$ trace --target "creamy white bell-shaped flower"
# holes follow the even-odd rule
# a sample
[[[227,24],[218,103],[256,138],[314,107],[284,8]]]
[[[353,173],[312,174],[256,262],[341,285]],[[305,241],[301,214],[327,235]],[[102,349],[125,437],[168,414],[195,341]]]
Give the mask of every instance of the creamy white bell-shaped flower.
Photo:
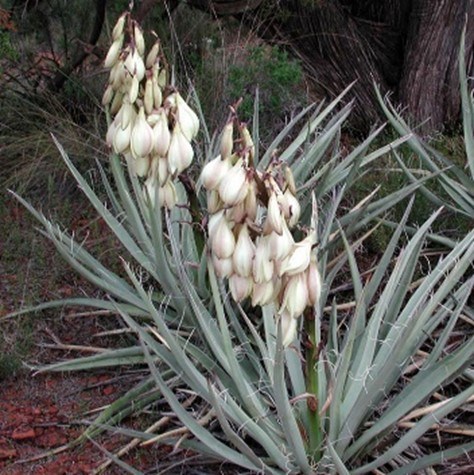
[[[146,120],[144,107],[142,106],[132,128],[130,144],[131,152],[135,159],[147,156],[151,153],[154,144],[153,139],[153,133],[152,129]]]
[[[199,120],[196,114],[186,102],[179,93],[176,93],[176,98],[177,118],[180,124],[183,133],[189,141],[195,138],[199,130]]]
[[[212,251],[218,258],[223,259],[230,258],[234,252],[236,243],[234,235],[226,219],[220,219],[216,229],[213,234],[211,247]]]
[[[299,242],[294,244],[290,252],[280,267],[280,276],[284,274],[291,276],[305,271],[308,267],[310,263],[313,240],[311,235]]]
[[[171,135],[168,124],[168,119],[165,110],[161,107],[157,115],[158,116],[156,122],[153,126],[153,151],[161,157],[165,157],[167,154],[170,146],[171,140]]]
[[[156,157],[153,159],[157,161],[157,178],[160,185],[160,186],[164,186],[164,184],[168,181],[169,177],[169,173],[167,159],[163,157]]]
[[[204,187],[208,190],[215,190],[219,185],[222,179],[226,174],[232,167],[231,161],[228,159],[222,159],[219,154],[217,157],[207,163],[202,170],[200,178]]]
[[[270,240],[269,236],[260,236],[257,241],[254,260],[253,265],[253,278],[256,283],[261,283],[269,281],[272,279],[274,271],[274,264],[270,256]]]
[[[156,202],[159,186],[156,180],[153,176],[149,176],[146,180],[144,185],[143,192],[145,200],[145,201],[150,203],[151,207],[154,207]]]
[[[291,317],[290,313],[283,311],[279,316],[279,323],[281,327],[282,337],[282,343],[285,348],[289,346],[293,342],[296,337],[297,331],[297,326],[298,322],[297,319]]]
[[[133,166],[134,171],[137,176],[142,177],[146,176],[147,175],[150,168],[150,160],[149,156],[143,156],[145,157],[140,157],[136,159],[134,159]]]
[[[146,68],[143,60],[135,47],[128,55],[125,60],[124,64],[125,68],[131,76],[136,76],[139,82],[141,82],[145,75]]]
[[[248,191],[244,201],[244,206],[245,212],[247,216],[251,221],[255,221],[257,216],[258,206],[256,184],[253,179],[249,184]]]
[[[289,187],[281,196],[280,204],[285,218],[287,221],[290,228],[296,225],[300,217],[301,211],[301,207],[296,197],[290,192]]]
[[[130,122],[126,128],[122,129],[120,126],[115,128],[115,132],[113,140],[113,146],[115,153],[124,153],[129,148],[132,129],[132,123]]]
[[[183,133],[178,122],[176,122],[174,126],[167,155],[168,161],[168,165],[171,175],[175,176],[183,172],[192,162],[194,152],[190,143]]]
[[[170,210],[176,205],[178,197],[177,196],[177,192],[174,184],[172,180],[167,180],[165,184],[159,187],[158,192],[160,206],[164,207]]]
[[[240,223],[244,222],[247,216],[247,215],[245,207],[245,200],[237,204],[226,209],[225,213],[228,220],[236,223]]]
[[[308,290],[305,273],[300,273],[289,278],[284,288],[281,306],[281,310],[286,310],[294,319],[300,316],[308,305]]]
[[[223,208],[223,204],[217,191],[216,190],[212,190],[207,192],[207,210],[209,214],[213,214],[217,212]]]
[[[294,244],[294,241],[292,236],[285,221],[283,219],[282,228],[283,232],[279,236],[276,232],[272,232],[269,236],[269,240],[270,254],[271,258],[277,261],[283,261],[290,252]]]
[[[212,263],[215,270],[217,276],[221,278],[226,278],[230,277],[233,273],[233,265],[232,258],[220,259],[214,254],[212,256]]]
[[[265,226],[268,232],[274,232],[279,235],[283,235],[283,225],[284,219],[278,201],[276,193],[272,192],[270,195],[268,202],[268,208]]]
[[[252,297],[252,306],[256,306],[258,305],[262,306],[266,305],[270,303],[274,300],[274,292],[275,294],[274,284],[272,280],[268,281],[259,283],[254,283],[252,294],[251,299]]]
[[[248,191],[249,184],[247,178],[247,171],[242,160],[240,158],[222,178],[218,186],[219,194],[225,205],[229,206],[233,206],[244,200]]]
[[[308,289],[308,301],[310,305],[314,306],[318,304],[320,297],[321,293],[322,285],[321,277],[318,269],[317,264],[315,259],[311,259],[311,262],[306,272],[307,285]]]
[[[253,282],[251,278],[239,276],[238,274],[234,274],[229,277],[229,288],[231,292],[233,299],[237,302],[241,302],[251,294],[253,286]]]
[[[215,213],[209,216],[208,225],[208,231],[209,239],[211,242],[219,225],[221,220],[225,218],[224,214],[224,210],[220,210]]]
[[[234,269],[236,273],[243,277],[248,277],[252,274],[253,261],[255,253],[255,246],[250,237],[247,224],[244,224],[241,228],[238,235],[232,259],[233,259]]]

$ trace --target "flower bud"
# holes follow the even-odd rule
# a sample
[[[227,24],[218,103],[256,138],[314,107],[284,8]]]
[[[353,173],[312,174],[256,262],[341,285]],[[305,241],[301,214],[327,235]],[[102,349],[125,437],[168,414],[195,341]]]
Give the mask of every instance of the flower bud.
[[[284,219],[282,225],[283,231],[281,235],[276,234],[278,233],[272,232],[269,236],[269,242],[270,254],[271,258],[277,261],[280,261],[286,257],[290,252],[294,244],[294,241],[292,236]]]
[[[235,250],[235,244],[236,244],[234,235],[229,225],[229,224],[225,218],[221,218],[214,233],[213,233],[211,245],[212,252],[219,258],[222,259],[230,258]],[[210,231],[211,234],[211,228]]]
[[[243,277],[248,277],[251,275],[253,263],[253,259],[255,254],[255,246],[250,237],[247,226],[245,223],[240,229],[232,258],[233,258],[234,269],[236,273]]]
[[[291,317],[288,312],[284,311],[279,315],[279,319],[282,333],[282,343],[285,348],[289,346],[294,340],[296,336],[297,332],[297,323],[298,323],[296,319]]]
[[[140,157],[134,160],[133,163],[133,167],[134,171],[137,176],[142,177],[146,176],[149,170],[150,166],[150,160],[148,156],[143,156],[145,157]]]
[[[223,204],[221,200],[220,199],[218,192],[216,190],[212,190],[208,192],[207,193],[207,210],[209,214],[213,214],[217,212],[223,208]]]
[[[113,146],[113,142],[116,130],[116,127],[113,121],[109,126],[109,127],[106,134],[106,142],[109,147],[111,147]]]
[[[146,58],[146,68],[149,69],[154,65],[157,59],[160,48],[160,43],[158,39],[152,46]]]
[[[164,186],[164,185],[167,181],[169,178],[169,173],[167,159],[163,157],[158,157],[154,159],[157,160],[157,176],[160,186]]]
[[[192,161],[194,154],[193,148],[190,143],[182,132],[179,123],[176,121],[171,137],[170,144],[167,155],[168,161],[168,165],[171,175],[176,176],[188,168]]]
[[[122,48],[123,42],[123,35],[115,40],[114,40],[108,51],[108,52],[104,61],[104,64],[105,68],[112,68],[117,62]]]
[[[244,168],[242,159],[239,159],[235,165],[222,177],[218,188],[221,199],[228,206],[234,206],[245,199],[248,189],[249,183],[248,185],[246,169]]]
[[[162,91],[159,85],[158,84],[157,79],[153,77],[152,87],[153,91],[153,99],[154,107],[157,109],[161,107],[162,103]]]
[[[168,127],[168,119],[164,110],[165,109],[160,109],[158,115],[158,119],[153,128],[153,143],[154,141],[153,149],[155,153],[161,157],[165,157],[167,154],[170,146],[171,138],[171,134]]]
[[[128,96],[131,104],[134,104],[138,97],[139,89],[139,83],[138,79],[136,75],[133,75],[130,85]]]
[[[145,66],[142,58],[138,52],[136,48],[129,52],[125,60],[124,65],[130,76],[136,76],[139,82],[144,78],[145,74]]]
[[[166,207],[169,210],[175,206],[177,202],[177,194],[175,186],[172,180],[167,180],[165,184],[159,187],[158,193],[160,206]]]
[[[220,155],[215,158],[206,164],[203,169],[200,176],[203,186],[208,190],[213,190],[217,188],[219,184],[222,179],[232,167],[230,160],[222,160]]]
[[[143,56],[145,52],[145,43],[142,30],[141,29],[138,24],[135,21],[134,26],[134,41],[139,55],[143,57]]]
[[[290,228],[296,225],[299,219],[301,212],[301,208],[299,202],[295,196],[291,193],[288,187],[283,195],[282,206],[285,218],[288,220],[288,224]]]
[[[289,191],[294,197],[297,194],[295,180],[294,181],[294,176],[291,169],[288,165],[284,164],[284,170],[285,180]]]
[[[269,236],[262,236],[258,238],[255,252],[255,256],[253,264],[253,277],[256,283],[261,283],[266,282],[271,280],[274,272],[274,264],[270,257],[270,241]]]
[[[229,287],[233,298],[236,302],[240,302],[246,298],[251,294],[253,286],[253,281],[249,278],[240,276],[234,273],[229,279]]]
[[[232,154],[233,144],[233,120],[230,120],[225,126],[222,133],[220,145],[220,153],[222,158],[224,159],[228,157]]]
[[[118,113],[123,104],[123,102],[124,96],[122,92],[118,91],[114,94],[109,110],[112,116]]]
[[[244,203],[245,201],[245,200],[237,204],[226,209],[225,213],[228,220],[233,222],[236,223],[243,223],[246,219],[247,215]]]
[[[123,34],[124,30],[125,21],[128,14],[127,12],[124,12],[118,19],[113,29],[112,34],[112,40],[115,41],[120,38]]]
[[[312,259],[309,267],[306,272],[307,285],[308,289],[308,301],[310,305],[314,306],[318,304],[320,297],[322,286],[321,277],[315,259]]]
[[[132,129],[132,123],[130,122],[127,127],[123,129],[119,126],[115,127],[115,131],[113,141],[113,146],[115,153],[123,153],[129,148]]]
[[[310,235],[298,243],[294,244],[290,252],[280,268],[280,276],[284,274],[291,276],[305,271],[310,264],[311,252],[313,241]]]
[[[158,188],[158,184],[154,176],[149,176],[145,182],[143,191],[144,193],[145,202],[149,203],[152,208],[156,207],[155,206],[157,195]]]
[[[231,276],[233,272],[233,265],[232,258],[223,259],[219,259],[214,253],[212,256],[212,263],[214,267],[216,273],[218,277],[222,278],[226,278]]]
[[[245,126],[240,130],[241,134],[243,146],[247,151],[247,155],[250,160],[253,160],[255,149],[254,143],[250,133],[247,127]]]
[[[153,87],[152,78],[148,77],[146,81],[145,86],[143,98],[143,102],[145,109],[145,111],[147,115],[151,114],[154,107],[153,92]]]
[[[114,96],[114,92],[113,88],[111,84],[108,84],[108,85],[103,95],[102,100],[102,105],[105,106],[109,105],[111,103]]]
[[[141,157],[144,157],[151,153],[153,146],[153,132],[150,126],[146,121],[144,107],[142,106],[139,111],[138,117],[135,121],[131,134],[131,139],[130,146],[132,155],[137,159]]]
[[[255,221],[257,216],[258,206],[256,185],[254,180],[252,180],[249,185],[247,194],[244,201],[244,207],[246,215],[251,221]]]
[[[284,221],[280,207],[277,198],[276,193],[272,192],[269,199],[268,204],[268,209],[267,216],[265,224],[265,230],[267,233],[272,231],[278,234],[278,235],[282,235],[283,231],[283,221]]]
[[[285,310],[294,318],[299,317],[304,311],[308,303],[308,290],[305,273],[301,273],[290,277],[284,288],[281,306],[281,310]]]
[[[157,83],[158,85],[162,90],[167,86],[168,82],[167,76],[167,72],[165,68],[161,68],[163,69],[160,69],[157,78]]]
[[[181,129],[186,138],[190,141],[197,135],[199,128],[199,120],[197,116],[193,110],[189,106],[179,93],[176,93],[176,97],[177,119],[180,124]]]
[[[254,283],[252,294],[252,306],[254,307],[258,305],[263,306],[268,304],[272,302],[274,298],[274,285],[271,279],[270,281],[258,283]]]

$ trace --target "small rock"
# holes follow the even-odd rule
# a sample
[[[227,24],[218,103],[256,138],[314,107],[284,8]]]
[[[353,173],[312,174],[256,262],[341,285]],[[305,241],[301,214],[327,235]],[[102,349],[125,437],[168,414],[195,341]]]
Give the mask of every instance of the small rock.
[[[66,444],[68,441],[67,437],[64,434],[56,432],[49,432],[43,434],[37,438],[36,445],[43,448],[50,448],[55,447]]]
[[[114,387],[111,385],[107,386],[103,389],[103,394],[107,396],[113,394],[115,391]]]
[[[17,456],[17,452],[14,448],[4,447],[0,447],[0,460],[10,459],[13,458]]]
[[[12,435],[12,439],[17,440],[23,440],[35,438],[36,436],[35,432],[33,428],[25,427],[27,428],[18,428],[13,431]]]

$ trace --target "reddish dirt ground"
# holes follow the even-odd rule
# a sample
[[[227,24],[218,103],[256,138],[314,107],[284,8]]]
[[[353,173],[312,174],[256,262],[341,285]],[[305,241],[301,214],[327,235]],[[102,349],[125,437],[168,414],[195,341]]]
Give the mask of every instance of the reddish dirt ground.
[[[104,459],[104,454],[89,442],[75,448],[69,449],[55,456],[35,458],[49,451],[65,445],[78,437],[85,428],[76,421],[86,405],[98,407],[111,402],[116,394],[116,387],[108,382],[112,377],[106,374],[95,376],[51,374],[42,374],[34,377],[27,375],[4,383],[0,390],[0,472],[5,475],[42,474],[90,474]]]

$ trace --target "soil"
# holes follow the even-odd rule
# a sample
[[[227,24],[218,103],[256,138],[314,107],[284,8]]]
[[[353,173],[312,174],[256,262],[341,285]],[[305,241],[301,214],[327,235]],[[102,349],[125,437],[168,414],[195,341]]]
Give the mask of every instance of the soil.
[[[63,360],[90,355],[91,351],[76,351],[72,345],[105,348],[116,345],[118,341],[96,335],[115,326],[118,320],[92,314],[77,317],[78,310],[50,310],[5,320],[5,315],[22,307],[64,297],[93,295],[94,289],[64,265],[52,245],[34,230],[35,223],[26,211],[13,200],[7,197],[0,205],[0,236],[5,237],[0,244],[0,471],[1,475],[67,475],[92,474],[108,458],[103,449],[113,453],[130,441],[121,435],[108,433],[100,437],[94,442],[88,441],[67,447],[80,436],[99,411],[122,395],[141,375],[136,370],[90,371],[67,373],[52,372],[38,373],[32,368]],[[79,203],[71,211],[66,221],[79,236],[88,236],[87,245],[99,245],[110,250],[114,245],[113,240],[104,243],[103,226],[89,218],[91,211]],[[122,459],[143,472],[158,473],[157,465],[171,449],[165,446],[150,446],[145,453],[142,449],[133,450]],[[114,475],[129,473],[112,463],[103,473]]]

